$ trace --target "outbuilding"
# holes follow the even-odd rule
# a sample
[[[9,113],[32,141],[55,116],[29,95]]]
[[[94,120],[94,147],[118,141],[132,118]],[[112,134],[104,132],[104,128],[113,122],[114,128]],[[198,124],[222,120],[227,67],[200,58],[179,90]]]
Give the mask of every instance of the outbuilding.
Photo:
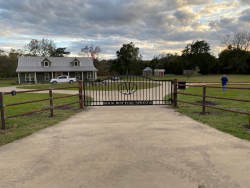
[[[165,73],[165,69],[155,69],[154,72],[154,76],[159,77],[164,77]]]
[[[143,71],[143,76],[147,77],[151,77],[153,73],[153,72],[152,68],[148,67],[146,67]]]

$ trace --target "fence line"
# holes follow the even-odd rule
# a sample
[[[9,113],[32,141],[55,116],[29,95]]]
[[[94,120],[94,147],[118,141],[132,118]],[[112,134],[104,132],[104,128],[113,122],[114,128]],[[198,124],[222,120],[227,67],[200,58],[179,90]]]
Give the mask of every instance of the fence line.
[[[249,116],[249,125],[250,127],[250,113],[242,111],[229,109],[220,107],[210,106],[212,105],[207,105],[207,100],[205,99],[209,98],[221,100],[225,100],[241,102],[245,102],[249,103],[250,101],[250,100],[244,99],[239,99],[222,97],[212,96],[207,96],[206,92],[207,88],[218,88],[222,89],[224,87],[215,86],[199,85],[179,84],[177,80],[176,79],[173,81],[174,87],[174,91],[173,96],[174,94],[173,101],[173,106],[176,107],[178,106],[178,102],[184,103],[192,105],[200,106],[202,107],[202,111],[201,114],[206,114],[206,108],[210,108],[224,111],[236,113],[240,114],[247,115]],[[178,87],[180,86],[184,86],[197,87],[202,88],[202,95],[190,93],[186,93],[178,91]],[[202,103],[198,103],[181,100],[178,99],[178,95],[192,96],[197,97],[201,97],[202,99]],[[227,89],[246,90],[250,90],[250,88],[231,87],[226,87]]]
[[[78,87],[67,87],[51,89],[42,89],[34,90],[22,91],[18,91],[13,94],[13,92],[0,92],[0,103],[1,123],[1,129],[5,130],[6,128],[6,121],[7,119],[19,117],[41,112],[46,111],[50,111],[50,117],[54,117],[54,109],[71,105],[75,104],[79,104],[80,109],[83,109],[83,100],[82,89],[83,82],[79,80]],[[13,95],[17,94],[26,93],[40,92],[42,91],[49,91],[49,98],[36,100],[33,100],[21,102],[9,104],[4,104],[4,96],[7,95]],[[5,112],[5,108],[8,107],[21,105],[35,103],[42,102],[44,101],[49,101],[49,107],[44,108],[36,110],[29,112],[12,115],[6,116]],[[70,95],[65,96],[53,97],[53,90],[61,90],[63,89],[78,89],[78,94]],[[79,100],[78,101],[69,103],[55,106],[54,104],[54,100],[73,97],[74,96],[79,96]]]

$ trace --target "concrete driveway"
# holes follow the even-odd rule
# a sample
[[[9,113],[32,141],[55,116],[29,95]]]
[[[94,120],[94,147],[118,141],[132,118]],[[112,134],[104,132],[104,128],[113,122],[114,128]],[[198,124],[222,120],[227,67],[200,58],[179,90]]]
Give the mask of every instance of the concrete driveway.
[[[90,108],[55,126],[45,129],[25,138],[4,146],[0,148],[0,187],[9,188],[105,188],[196,188],[201,184],[208,188],[225,188],[250,187],[250,142],[244,141],[218,131],[184,116],[165,106],[125,106],[123,107],[96,107]]]

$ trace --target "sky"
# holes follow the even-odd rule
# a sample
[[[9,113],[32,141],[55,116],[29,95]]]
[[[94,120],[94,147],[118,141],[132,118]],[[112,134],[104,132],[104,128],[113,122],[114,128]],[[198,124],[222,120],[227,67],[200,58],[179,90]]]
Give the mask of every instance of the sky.
[[[120,49],[124,43],[134,42],[139,49],[143,59],[151,59],[155,56],[166,53],[180,53],[188,43],[198,40],[206,40],[211,46],[212,52],[216,57],[223,49],[222,40],[228,34],[233,34],[237,32],[241,32],[250,31],[250,0],[0,0],[0,49],[7,51],[13,48],[20,49],[32,39],[38,39],[47,38],[55,41],[57,47],[66,47],[71,52],[71,56],[78,56],[81,49],[86,46],[100,46],[102,51],[98,58],[103,59],[116,58],[116,51]]]

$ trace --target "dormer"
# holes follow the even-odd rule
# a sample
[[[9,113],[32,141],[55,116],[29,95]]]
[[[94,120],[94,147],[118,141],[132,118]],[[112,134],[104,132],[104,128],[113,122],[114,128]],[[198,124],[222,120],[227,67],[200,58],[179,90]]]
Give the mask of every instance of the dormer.
[[[50,67],[51,66],[51,62],[46,58],[41,62],[41,66],[45,68]]]
[[[79,67],[80,66],[80,62],[76,57],[71,63],[73,67]]]

